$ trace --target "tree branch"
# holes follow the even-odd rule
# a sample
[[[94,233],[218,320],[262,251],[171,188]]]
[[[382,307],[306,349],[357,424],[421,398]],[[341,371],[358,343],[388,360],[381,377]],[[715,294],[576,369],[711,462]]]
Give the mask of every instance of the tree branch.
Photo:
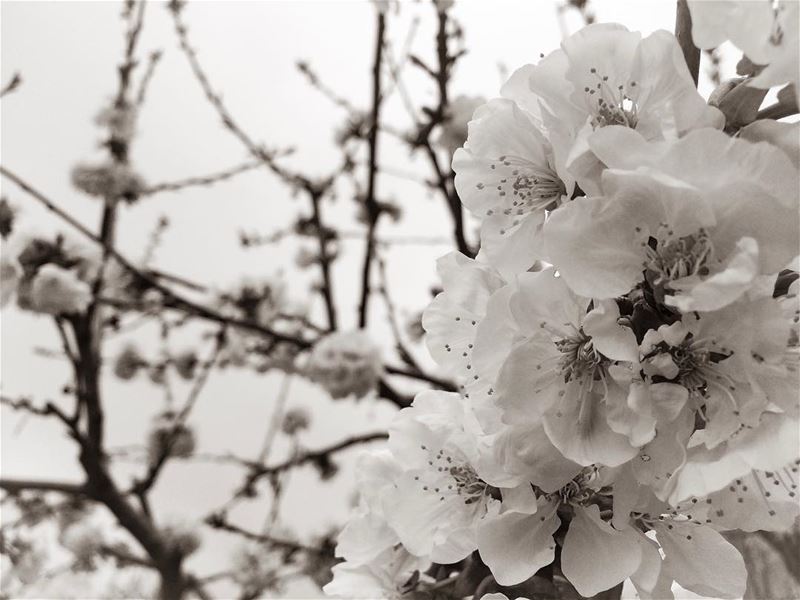
[[[11,494],[15,494],[25,491],[52,492],[56,492],[68,495],[88,496],[89,492],[85,484],[77,484],[65,482],[34,480],[6,479],[0,479],[0,488]]]
[[[367,190],[364,201],[365,205],[367,222],[366,245],[362,271],[362,282],[359,306],[359,327],[363,328],[367,325],[369,299],[371,294],[370,283],[372,262],[375,252],[375,236],[377,225],[381,215],[381,211],[375,195],[378,166],[378,139],[380,112],[382,98],[381,91],[381,80],[386,18],[384,12],[377,10],[377,26],[373,67],[372,74],[372,106],[370,128],[368,140],[369,154]]]
[[[687,0],[677,0],[675,34],[690,73],[696,87],[699,79],[700,51],[694,44],[692,36],[692,19]]]

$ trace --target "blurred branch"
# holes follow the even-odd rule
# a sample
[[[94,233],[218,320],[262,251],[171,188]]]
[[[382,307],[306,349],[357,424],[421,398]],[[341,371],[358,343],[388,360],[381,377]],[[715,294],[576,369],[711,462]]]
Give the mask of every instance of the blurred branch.
[[[0,98],[14,91],[21,85],[23,81],[21,75],[16,71],[12,76],[12,77],[7,84],[0,89]]]
[[[215,311],[181,296],[159,282],[153,275],[138,268],[113,248],[109,248],[109,253],[121,266],[150,287],[164,294],[166,305],[170,308],[187,312],[201,318],[220,323],[232,325],[256,332],[282,342],[291,343],[303,348],[309,347],[311,343],[295,337],[282,334],[255,322],[223,316]],[[2,166],[0,166],[0,174],[9,179],[55,214],[89,239],[102,245],[103,241],[95,234],[22,179]],[[97,302],[119,307],[139,310],[143,308],[126,302],[100,297]],[[154,271],[158,276],[175,280],[175,276],[168,275]],[[187,284],[181,280],[182,286]]]
[[[56,492],[69,495],[88,496],[88,490],[84,484],[76,484],[64,482],[37,480],[0,479],[0,488],[11,494],[16,494],[23,491]]]
[[[433,69],[416,56],[410,56],[411,62],[429,75],[436,84],[438,92],[438,103],[434,109],[424,109],[427,116],[427,122],[421,123],[409,102],[405,103],[410,116],[414,122],[416,131],[411,145],[424,149],[435,176],[435,186],[440,192],[449,210],[453,223],[453,236],[458,250],[467,256],[474,257],[474,253],[467,243],[464,232],[462,204],[453,184],[453,174],[451,169],[443,170],[439,162],[439,158],[430,138],[434,129],[445,121],[449,105],[448,90],[452,68],[462,53],[451,55],[448,48],[448,27],[449,17],[446,10],[440,10],[434,1],[434,6],[437,10],[438,24],[436,40],[437,68]],[[408,96],[399,77],[399,71],[396,67],[391,69],[396,85],[404,97]]]
[[[311,554],[323,554],[324,550],[305,545],[294,541],[278,538],[265,534],[260,534],[249,531],[231,523],[222,515],[215,515],[206,519],[206,524],[211,528],[232,533],[237,534],[249,540],[264,544],[277,549],[293,552],[301,551]]]
[[[57,418],[65,424],[70,430],[74,436],[79,435],[76,420],[68,416],[52,402],[46,402],[44,407],[37,407],[28,398],[13,399],[3,395],[0,399],[0,404],[10,407],[14,410],[27,412],[27,413],[39,416],[52,416]]]
[[[297,69],[305,76],[311,86],[321,93],[333,103],[347,111],[348,113],[355,114],[359,111],[346,99],[335,92],[329,87],[323,83],[317,74],[306,61],[300,60],[296,64]]]
[[[382,257],[378,256],[379,273],[381,278],[380,290],[387,308],[389,323],[395,339],[395,345],[402,360],[410,367],[410,371],[389,365],[385,366],[386,371],[390,373],[427,381],[440,389],[451,391],[458,391],[458,387],[453,382],[427,373],[416,360],[411,352],[405,345],[398,325],[395,307],[388,289],[388,282],[385,262]]]
[[[332,259],[328,251],[328,241],[326,237],[326,230],[322,224],[321,207],[321,200],[324,192],[318,191],[313,187],[309,187],[308,190],[312,206],[313,214],[312,218],[315,228],[318,244],[319,262],[323,281],[321,289],[325,304],[329,329],[333,330],[337,329],[337,317],[333,294],[333,284],[330,270]]]
[[[675,35],[677,39],[695,86],[697,86],[699,77],[700,51],[694,44],[692,36],[692,20],[690,11],[687,0],[677,0],[675,31]]]
[[[150,53],[146,70],[140,82],[138,90],[136,94],[135,106],[139,108],[143,105],[145,100],[147,91],[154,75],[156,66],[158,65],[162,55],[161,51],[156,50]]]
[[[263,335],[275,341],[288,343],[303,349],[311,348],[313,342],[295,336],[284,334],[253,321],[225,316],[214,310],[181,296],[162,284],[153,276],[141,270],[112,248],[109,252],[122,266],[150,287],[164,294],[164,303],[167,308],[182,311],[192,316],[219,323],[237,327]],[[99,237],[63,210],[56,206],[53,202],[9,170],[0,165],[0,174],[8,178],[62,219],[88,238],[98,243],[102,243]],[[400,393],[386,381],[381,380],[379,390],[380,396],[394,403],[401,408],[410,405],[412,399]],[[145,307],[133,303],[100,297],[97,302],[122,309],[145,310]]]
[[[282,153],[268,151],[253,140],[237,123],[223,102],[221,96],[215,92],[208,78],[197,57],[196,52],[190,44],[188,38],[188,31],[181,15],[182,5],[177,2],[171,2],[168,6],[173,18],[175,29],[180,46],[189,63],[190,67],[204,94],[209,102],[218,113],[224,126],[241,142],[254,157],[285,182],[295,188],[304,184],[303,178],[286,170],[275,162],[275,157]]]
[[[386,16],[383,11],[377,10],[377,17],[375,51],[372,72],[372,101],[370,125],[368,140],[369,156],[367,189],[364,201],[367,222],[366,245],[362,271],[361,292],[358,313],[358,321],[360,329],[367,325],[368,313],[368,305],[371,292],[370,283],[372,262],[375,252],[375,236],[377,225],[381,215],[381,210],[376,198],[376,183],[378,171],[378,137],[382,97],[381,90],[383,52],[385,42]]]
[[[104,545],[97,547],[97,553],[104,557],[113,559],[120,567],[131,566],[135,566],[152,569],[156,568],[153,562],[147,558],[135,555],[122,545]]]
[[[165,182],[151,186],[141,192],[140,196],[147,196],[166,191],[179,191],[189,187],[197,187],[206,186],[229,179],[237,175],[263,166],[261,161],[251,161],[236,166],[226,170],[204,176],[197,176],[171,182]]]
[[[357,445],[387,439],[388,435],[384,432],[371,433],[359,435],[348,438],[330,446],[316,450],[303,453],[289,460],[272,466],[255,469],[251,476],[253,477],[253,482],[264,476],[276,474],[320,459],[326,457]]]
[[[215,338],[215,344],[210,357],[201,363],[199,372],[194,381],[186,401],[177,416],[170,432],[157,457],[151,461],[146,475],[132,486],[131,491],[142,499],[156,482],[168,460],[179,433],[195,404],[201,392],[204,387],[224,345],[225,339],[223,327]]]
[[[335,180],[335,175],[316,182],[302,175],[291,172],[277,164],[274,158],[281,153],[267,151],[256,143],[237,123],[222,101],[221,96],[215,92],[193,49],[188,40],[188,32],[181,16],[181,3],[171,1],[169,8],[173,18],[180,46],[188,60],[192,71],[210,104],[214,107],[226,128],[243,144],[250,154],[261,161],[266,167],[294,190],[301,190],[307,193],[311,203],[313,214],[312,218],[317,231],[319,246],[319,261],[323,279],[322,292],[327,312],[329,328],[334,331],[337,327],[337,323],[330,271],[330,264],[333,259],[328,253],[324,226],[323,228],[320,203],[324,195],[332,186]]]

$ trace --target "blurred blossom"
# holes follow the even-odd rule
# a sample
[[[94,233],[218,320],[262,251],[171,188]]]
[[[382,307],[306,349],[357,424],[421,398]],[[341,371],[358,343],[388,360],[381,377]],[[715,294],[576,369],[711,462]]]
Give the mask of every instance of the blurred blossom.
[[[305,372],[308,377],[326,389],[333,398],[343,398],[352,395],[361,398],[375,389],[382,370],[380,350],[363,330],[345,332],[335,332],[323,338],[314,346],[308,359]]]
[[[172,363],[179,375],[184,379],[189,380],[193,378],[195,370],[198,364],[198,358],[193,350],[186,350],[172,358]]]
[[[98,114],[95,120],[98,125],[108,128],[112,138],[120,140],[129,140],[134,136],[137,113],[135,109],[128,106],[123,107],[119,107],[112,105],[101,110]]]
[[[245,279],[233,290],[220,294],[220,301],[224,307],[233,308],[241,316],[247,320],[253,321],[265,325],[270,323],[279,313],[286,302],[286,291],[285,282],[277,276],[261,280]]]
[[[162,363],[160,364],[153,365],[148,369],[147,374],[152,383],[157,385],[161,385],[165,383],[166,379],[166,365]]]
[[[405,325],[405,330],[407,335],[412,341],[417,342],[422,341],[425,331],[422,325],[422,311],[418,311],[408,318]]]
[[[154,289],[150,289],[143,293],[141,299],[144,312],[154,313],[159,311],[163,305],[163,295],[161,291]]]
[[[194,451],[196,443],[194,432],[186,425],[177,421],[177,415],[172,411],[168,410],[155,417],[149,434],[148,453],[150,462],[154,463],[163,455],[181,458],[191,456]]]
[[[759,65],[750,85],[764,89],[788,83],[798,85],[797,57],[800,52],[800,3],[795,1],[757,2],[750,0],[719,0],[715,2],[690,0],[688,4],[692,14],[692,33],[695,44],[702,49],[715,48],[728,40],[741,50],[754,65]]]
[[[448,107],[448,114],[441,126],[438,136],[434,142],[452,154],[457,149],[464,145],[468,134],[468,124],[477,108],[487,101],[482,97],[461,95],[455,98]]]
[[[288,435],[294,435],[299,432],[309,428],[311,421],[311,417],[309,412],[306,408],[298,407],[287,411],[282,422],[282,431]]]
[[[90,248],[63,234],[49,235],[25,229],[16,231],[3,243],[2,262],[2,303],[6,303],[16,293],[18,305],[23,309],[50,314],[82,312],[91,300],[91,283],[95,280],[100,256]]]
[[[115,376],[123,380],[129,380],[136,376],[140,368],[146,366],[147,362],[143,359],[135,345],[127,344],[117,356],[113,367]]]
[[[0,200],[0,235],[3,239],[7,238],[12,231],[15,218],[15,209],[4,196]]]
[[[169,523],[160,530],[168,545],[176,549],[181,556],[185,557],[189,556],[195,552],[200,548],[202,541],[201,535],[197,529],[188,524],[180,523]]]
[[[92,569],[99,550],[104,545],[104,533],[102,528],[95,524],[84,522],[76,522],[63,529],[59,535],[59,543],[74,555],[76,569],[84,571]]]
[[[262,592],[271,591],[276,592],[280,590],[277,573],[282,564],[280,558],[273,554],[265,551],[264,547],[247,545],[239,548],[233,556],[232,579],[242,587],[243,597],[260,596]]]
[[[46,264],[39,269],[30,284],[29,308],[34,311],[50,314],[75,313],[84,312],[90,303],[92,298],[91,289],[88,284],[78,279],[74,271],[65,269],[54,264]]]
[[[96,165],[78,164],[72,171],[72,182],[75,187],[88,195],[101,198],[109,202],[114,201],[121,198],[129,202],[135,202],[146,187],[143,179],[126,165],[110,161]]]
[[[311,248],[302,246],[298,250],[295,259],[295,263],[299,268],[304,269],[319,262],[319,255],[317,251]]]
[[[11,540],[3,539],[3,558],[8,557],[8,562],[3,560],[2,578],[4,591],[8,589],[15,580],[23,585],[29,585],[35,583],[42,576],[47,560],[47,553],[40,541],[17,538]]]

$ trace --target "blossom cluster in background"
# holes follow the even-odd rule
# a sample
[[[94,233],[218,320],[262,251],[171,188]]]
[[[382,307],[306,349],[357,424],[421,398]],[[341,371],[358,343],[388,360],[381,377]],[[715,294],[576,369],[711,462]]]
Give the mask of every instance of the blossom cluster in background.
[[[740,554],[719,532],[789,529],[800,512],[798,501],[798,278],[798,124],[761,119],[737,128],[730,102],[707,103],[698,93],[676,37],[662,30],[646,37],[615,24],[595,24],[565,39],[560,49],[513,73],[498,97],[475,110],[465,145],[454,154],[455,184],[465,207],[481,220],[481,252],[474,260],[453,252],[438,262],[443,289],[422,316],[428,348],[436,361],[460,381],[461,393],[425,391],[395,417],[387,449],[361,457],[360,504],[340,537],[337,553],[342,559],[325,591],[339,597],[393,597],[453,584],[462,596],[487,594],[523,584],[523,592],[547,594],[554,582],[566,582],[586,598],[630,580],[641,598],[668,598],[674,582],[696,593],[721,599],[742,597],[748,577]],[[729,39],[743,51],[746,89],[781,87],[778,99],[795,104],[798,67],[797,2],[690,2],[696,44],[706,49]],[[477,578],[470,565],[475,550],[489,571]]]

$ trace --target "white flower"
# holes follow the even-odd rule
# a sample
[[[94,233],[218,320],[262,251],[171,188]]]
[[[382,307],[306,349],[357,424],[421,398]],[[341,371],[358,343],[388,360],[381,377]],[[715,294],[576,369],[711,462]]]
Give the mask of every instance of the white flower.
[[[359,492],[359,504],[345,527],[339,535],[335,556],[343,558],[353,565],[367,564],[399,543],[398,535],[389,526],[384,512],[383,497],[394,488],[394,481],[402,472],[402,466],[387,449],[361,454],[357,464],[357,481]]]
[[[676,39],[668,32],[660,30],[643,39],[640,34],[616,24],[593,24],[582,29],[563,41],[562,48],[548,55],[537,64],[523,67],[513,74],[503,90],[503,95],[514,100],[533,114],[540,114],[554,153],[557,173],[570,171],[583,191],[595,195],[602,164],[592,153],[590,142],[595,133],[607,127],[622,127],[634,130],[646,140],[675,139],[696,128],[712,126],[721,127],[724,119],[718,110],[708,106],[697,92]]]
[[[384,498],[384,512],[389,523],[407,549],[415,555],[428,556],[436,562],[451,563],[463,558],[476,548],[475,531],[478,523],[487,513],[490,504],[497,502],[492,496],[492,486],[476,471],[481,459],[475,430],[466,431],[468,417],[457,394],[428,391],[418,394],[411,407],[401,410],[390,428],[390,447],[395,458],[403,467],[403,471],[394,481],[395,489]]]
[[[401,545],[386,550],[374,560],[363,564],[341,563],[333,567],[333,580],[322,588],[328,596],[350,599],[355,598],[402,600],[406,591],[414,588],[420,576],[420,572],[428,567],[431,562],[410,554]]]
[[[494,269],[482,262],[470,259],[457,252],[452,252],[437,260],[437,268],[443,289],[423,312],[422,325],[426,333],[424,342],[435,361],[463,384],[475,378],[471,358],[478,324],[484,317],[489,298],[504,285],[504,281]]]
[[[382,372],[380,350],[363,330],[349,332],[334,332],[324,337],[315,344],[309,356],[304,373],[313,381],[325,388],[333,398],[343,398],[352,394],[359,399],[375,389]]]
[[[467,137],[467,126],[477,108],[485,102],[485,98],[461,95],[450,102],[448,109],[448,113],[440,127],[439,134],[435,139],[435,143],[446,150],[451,154],[463,145]]]
[[[743,52],[752,63],[764,67],[750,83],[753,87],[766,88],[786,83],[792,83],[798,88],[800,68],[800,38],[798,33],[800,20],[800,4],[793,0],[763,1],[741,0],[689,0],[688,4],[692,15],[692,33],[695,44],[702,49],[715,48],[728,39]]]
[[[547,210],[552,210],[562,202],[575,183],[565,174],[557,172],[551,147],[535,117],[511,100],[496,99],[477,110],[469,126],[469,136],[463,149],[456,151],[453,161],[456,188],[464,205],[481,220],[481,246],[492,265],[507,276],[527,270],[539,258],[543,258],[540,232]]]
[[[48,263],[39,268],[30,283],[30,310],[49,314],[78,313],[85,311],[92,299],[91,288],[87,283],[79,279],[75,271],[66,269],[54,264]]]
[[[499,519],[508,512],[527,514],[536,511],[536,499],[528,481],[504,471],[503,465],[497,462],[490,446],[491,439],[482,439],[479,425],[458,394],[432,391],[419,393],[411,407],[402,410],[391,425],[389,445],[394,457],[402,467],[402,472],[394,479],[393,486],[383,490],[383,511],[388,522],[403,544],[413,555],[429,556],[432,561],[448,564],[461,560],[477,548],[484,550],[480,540],[485,538],[487,545],[495,544],[502,529],[498,528]],[[524,557],[515,555],[513,549],[503,554],[507,559],[496,569],[502,574],[505,568],[516,569]]]
[[[546,247],[551,260],[574,291],[592,297],[609,298],[625,294],[642,282],[644,276],[659,300],[684,312],[716,310],[734,301],[754,285],[760,275],[777,273],[796,255],[800,233],[797,216],[797,171],[783,152],[769,144],[732,139],[713,129],[698,130],[672,143],[647,143],[621,127],[598,132],[590,143],[597,156],[609,167],[601,177],[605,197],[579,198],[555,211],[545,227]]]
[[[741,129],[738,136],[752,142],[768,142],[784,151],[796,168],[800,171],[800,122],[788,123],[775,121],[770,119],[759,119]]]
[[[638,361],[636,339],[631,329],[618,324],[619,312],[614,302],[599,305],[589,311],[589,300],[572,294],[562,278],[555,277],[552,268],[541,272],[524,274],[518,278],[519,288],[509,301],[517,329],[516,340],[498,376],[495,400],[504,412],[503,421],[509,424],[525,424],[534,429],[542,425],[548,437],[566,458],[583,465],[596,463],[614,466],[624,463],[637,453],[632,441],[639,435],[622,407],[627,407],[627,382],[615,381],[614,368]]]

